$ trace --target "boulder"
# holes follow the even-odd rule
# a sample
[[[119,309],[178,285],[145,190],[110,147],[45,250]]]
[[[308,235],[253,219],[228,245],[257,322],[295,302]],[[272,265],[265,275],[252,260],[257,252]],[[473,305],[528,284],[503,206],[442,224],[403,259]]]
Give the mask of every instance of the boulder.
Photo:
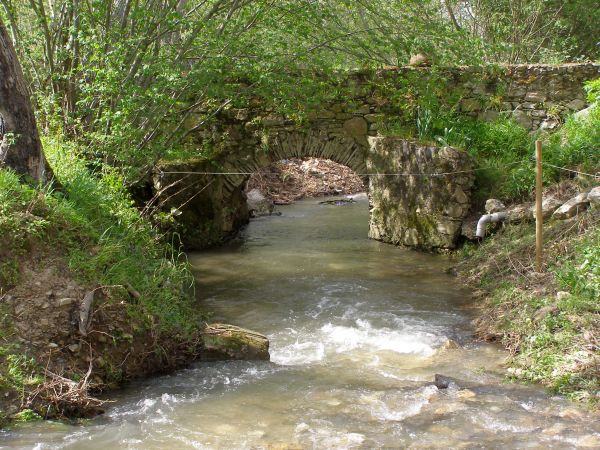
[[[435,374],[434,378],[434,382],[435,386],[439,389],[446,389],[453,383],[453,379],[449,377],[439,374]]]
[[[269,200],[257,189],[253,189],[246,193],[247,201],[247,206],[250,213],[251,217],[258,217],[263,216],[272,215],[274,207],[273,203]]]
[[[548,196],[550,197],[543,198],[542,205],[542,215],[544,219],[549,217],[564,203],[557,198],[553,196]],[[535,203],[530,209],[532,217],[535,219],[536,213],[536,208]]]
[[[465,237],[468,240],[475,240],[477,236],[475,236],[478,220],[477,218],[470,218],[466,219],[462,222],[461,229],[461,236]]]
[[[553,213],[553,217],[557,219],[562,220],[570,218],[587,209],[590,203],[588,199],[588,193],[581,193],[566,202],[561,206]]]
[[[593,188],[588,194],[587,200],[591,203],[589,204],[593,207],[600,207],[600,186]]]
[[[594,103],[594,104],[584,109],[580,110],[573,115],[576,119],[581,120],[587,120],[590,115],[590,114],[595,107],[597,107],[597,103]]]
[[[526,222],[531,219],[530,210],[530,204],[519,204],[511,207],[507,210],[507,216],[509,223],[517,223]]]
[[[485,204],[485,211],[489,214],[491,214],[504,211],[506,210],[506,206],[500,201],[496,199],[488,199]]]
[[[207,326],[202,333],[203,349],[202,360],[270,360],[269,347],[269,341],[264,335],[245,329],[231,325],[225,324],[212,324]]]

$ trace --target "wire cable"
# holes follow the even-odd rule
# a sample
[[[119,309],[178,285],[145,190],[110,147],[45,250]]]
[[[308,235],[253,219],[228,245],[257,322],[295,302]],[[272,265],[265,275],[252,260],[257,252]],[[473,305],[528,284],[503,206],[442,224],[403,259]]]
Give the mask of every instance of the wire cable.
[[[514,162],[496,166],[490,166],[466,170],[447,172],[423,173],[357,173],[357,175],[362,177],[369,176],[385,176],[390,177],[394,176],[399,177],[436,177],[463,174],[492,169],[496,169],[508,167],[523,163],[527,163],[529,161],[516,161]],[[168,174],[195,175],[213,175],[236,176],[245,176],[255,174],[260,172],[207,172],[181,171],[164,171],[160,170],[159,175]],[[261,172],[259,173],[266,175],[270,174],[275,175],[279,175],[279,172]]]
[[[542,162],[543,165],[555,168],[561,170],[566,171],[571,173],[575,173],[579,175],[588,176],[594,178],[599,178],[600,180],[600,172],[596,174],[591,174],[574,170],[554,165],[546,162]]]

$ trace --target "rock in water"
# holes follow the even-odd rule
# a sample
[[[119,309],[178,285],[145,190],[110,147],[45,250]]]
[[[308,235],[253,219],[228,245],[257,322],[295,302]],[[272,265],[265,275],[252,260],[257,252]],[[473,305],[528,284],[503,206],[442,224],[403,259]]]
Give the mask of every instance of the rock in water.
[[[272,215],[274,207],[273,203],[269,200],[257,189],[253,189],[247,193],[247,205],[249,212],[250,210],[251,217],[258,217],[263,216]]]
[[[264,335],[245,329],[231,325],[225,324],[212,324],[207,326],[202,335],[204,351],[200,359],[207,360],[270,360],[269,347],[269,341]]]
[[[435,374],[434,385],[439,389],[447,389],[450,385],[452,383],[452,379],[449,377],[439,374]]]

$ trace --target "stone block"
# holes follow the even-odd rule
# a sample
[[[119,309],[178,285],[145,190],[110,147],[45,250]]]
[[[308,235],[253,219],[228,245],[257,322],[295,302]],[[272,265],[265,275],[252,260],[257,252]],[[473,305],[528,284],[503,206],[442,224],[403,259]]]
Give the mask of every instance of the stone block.
[[[527,129],[530,129],[532,125],[532,120],[530,116],[524,111],[520,110],[515,110],[512,114],[514,120],[521,126]]]
[[[385,115],[383,114],[368,114],[364,116],[364,119],[369,123],[374,123],[382,121],[385,117]]]
[[[579,111],[585,108],[586,106],[586,102],[580,99],[575,99],[566,104],[567,108],[573,111]]]
[[[531,113],[530,112],[532,118],[544,118],[547,116],[547,112],[544,110],[532,110]]]
[[[491,122],[492,122],[498,119],[499,115],[500,115],[498,111],[492,110],[486,110],[478,115],[478,119],[482,121]]]
[[[525,96],[525,101],[529,102],[540,103],[544,102],[547,98],[545,94],[541,92],[528,92]]]
[[[371,109],[370,105],[366,104],[364,105],[362,105],[356,109],[353,113],[362,115],[366,115],[370,113]]]
[[[541,129],[546,130],[553,130],[559,127],[561,122],[557,119],[551,118],[552,119],[547,119],[542,122],[541,121],[540,127]]]
[[[482,108],[481,103],[478,99],[474,98],[466,98],[460,101],[460,110],[463,112],[476,112],[481,110]]]
[[[465,193],[461,186],[457,186],[454,191],[453,197],[458,203],[463,205],[468,203],[469,200],[467,195]]]
[[[360,117],[354,117],[344,122],[343,127],[346,132],[352,137],[356,140],[356,142],[362,145],[368,145],[366,138],[368,131],[368,123],[364,118]]]
[[[566,202],[562,205],[554,212],[552,217],[561,220],[567,219],[573,217],[578,214],[586,210],[590,203],[588,199],[588,193],[581,193]]]

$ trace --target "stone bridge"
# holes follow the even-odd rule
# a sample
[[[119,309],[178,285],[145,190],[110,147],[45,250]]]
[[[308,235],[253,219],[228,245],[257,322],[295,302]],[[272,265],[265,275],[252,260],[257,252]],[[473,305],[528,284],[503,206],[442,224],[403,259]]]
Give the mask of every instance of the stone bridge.
[[[166,199],[164,207],[179,209],[178,224],[187,248],[200,248],[220,243],[249,221],[243,190],[250,173],[283,159],[309,156],[329,159],[349,167],[363,176],[368,186],[370,202],[370,238],[426,249],[453,248],[459,236],[462,222],[469,211],[472,183],[471,162],[465,152],[447,147],[421,144],[413,139],[390,135],[389,123],[414,123],[416,107],[424,107],[414,96],[435,94],[436,102],[455,112],[481,120],[492,120],[503,114],[512,116],[520,125],[530,130],[556,128],[566,114],[586,107],[583,82],[600,76],[600,64],[573,64],[560,66],[532,65],[506,66],[492,69],[476,68],[449,68],[440,76],[427,68],[395,68],[372,73],[358,72],[348,76],[347,88],[351,95],[347,101],[324,104],[320,110],[312,112],[302,124],[258,106],[241,109],[232,108],[221,111],[212,126],[198,127],[192,122],[187,125],[196,130],[193,137],[199,148],[209,143],[218,147],[218,157],[208,161],[200,158],[181,162],[163,162],[157,168],[153,179],[155,191]]]

